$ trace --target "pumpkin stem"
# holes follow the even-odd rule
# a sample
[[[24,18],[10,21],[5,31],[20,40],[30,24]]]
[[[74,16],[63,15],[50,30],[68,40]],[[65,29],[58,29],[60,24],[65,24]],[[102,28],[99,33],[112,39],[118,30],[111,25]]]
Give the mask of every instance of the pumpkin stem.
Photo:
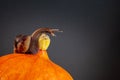
[[[42,33],[38,40],[38,46],[40,50],[47,50],[48,46],[49,48],[50,43],[50,39],[48,35],[44,33]]]

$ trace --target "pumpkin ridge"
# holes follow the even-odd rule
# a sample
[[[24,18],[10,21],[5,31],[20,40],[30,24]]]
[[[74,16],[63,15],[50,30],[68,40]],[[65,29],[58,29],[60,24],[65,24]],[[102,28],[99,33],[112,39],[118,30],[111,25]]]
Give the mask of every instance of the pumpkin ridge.
[[[49,63],[50,61],[50,65],[54,68],[55,73],[55,77],[57,77],[58,74],[54,65],[52,61],[50,59]]]
[[[67,78],[66,76],[64,80],[73,80],[73,79],[69,73],[63,68],[57,64],[51,61],[50,63],[52,64],[56,72],[56,74],[60,73],[58,74],[64,73],[64,76],[67,75]],[[57,79],[58,78],[60,78],[60,79],[61,80],[61,78],[62,77],[58,77],[60,75],[57,75]],[[57,71],[60,70],[61,72],[61,73]]]
[[[0,65],[6,62],[6,61],[11,59],[14,58],[19,57],[24,55],[18,54],[10,54],[5,56],[4,56],[0,58],[0,63]],[[1,59],[5,58],[5,57],[8,58],[3,60],[5,61],[1,60]],[[14,56],[13,57],[13,55],[14,55]]]
[[[33,57],[33,56],[30,57],[30,56],[26,55],[26,54],[10,54],[10,55],[4,57],[7,57],[8,59],[7,60],[4,60],[4,62],[3,61],[1,61],[2,63],[0,64],[2,66],[4,65],[4,63],[6,64],[10,64],[10,65],[6,65],[9,66],[9,68],[12,68],[13,67],[13,64],[10,63],[13,63],[14,62],[14,64],[16,63],[16,64],[20,64],[19,61],[21,62],[22,61],[23,62],[23,60],[22,60],[24,58],[24,61],[27,58],[27,59]],[[2,71],[2,73],[7,72],[7,69],[6,69],[3,71],[0,66],[0,70]],[[12,56],[12,55],[15,55],[15,56]],[[12,60],[13,62],[10,62]],[[15,60],[17,60],[16,62]],[[14,65],[14,66],[16,66]],[[12,66],[12,67],[11,66]]]
[[[30,71],[34,69],[34,65],[37,61],[39,57],[35,55],[33,56],[37,57],[33,59],[35,60],[31,63],[31,68],[30,66],[25,75],[25,77],[26,75],[25,80],[30,80],[28,74],[30,74],[32,72]]]

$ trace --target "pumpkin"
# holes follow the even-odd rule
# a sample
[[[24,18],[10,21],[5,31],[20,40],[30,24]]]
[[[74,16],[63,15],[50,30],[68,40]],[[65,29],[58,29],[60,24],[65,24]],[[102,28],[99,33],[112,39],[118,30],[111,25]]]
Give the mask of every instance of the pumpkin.
[[[47,49],[50,43],[50,39],[47,33],[52,34],[50,35],[55,36],[54,32],[58,32],[59,31],[58,29],[44,28],[40,28],[36,30],[35,30],[32,35],[20,35],[16,36],[16,38],[14,42],[14,52],[10,54],[3,56],[0,57],[0,80],[73,80],[72,76],[63,68],[51,61],[48,56]]]

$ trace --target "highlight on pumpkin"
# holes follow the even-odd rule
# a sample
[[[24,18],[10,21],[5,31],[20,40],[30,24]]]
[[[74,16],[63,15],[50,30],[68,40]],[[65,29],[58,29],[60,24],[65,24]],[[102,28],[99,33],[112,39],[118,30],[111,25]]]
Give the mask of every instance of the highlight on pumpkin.
[[[40,28],[36,30],[30,35],[19,35],[15,38],[14,45],[14,52],[10,54],[0,57],[0,80],[73,80],[72,75],[71,77],[70,73],[60,66],[56,64],[51,60],[50,59],[46,51],[49,46],[50,42],[50,39],[47,33],[48,33],[53,36],[55,36],[54,32],[62,32],[58,30],[60,29],[43,28]]]

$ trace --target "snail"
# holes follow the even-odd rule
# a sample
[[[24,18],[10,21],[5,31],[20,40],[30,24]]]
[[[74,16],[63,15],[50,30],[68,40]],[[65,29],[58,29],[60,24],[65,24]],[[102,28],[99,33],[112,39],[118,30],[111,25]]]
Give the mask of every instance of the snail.
[[[30,54],[35,53],[38,51],[38,47],[39,45],[40,47],[40,43],[38,46],[38,38],[40,37],[40,40],[42,38],[46,39],[45,38],[50,40],[48,35],[46,34],[48,33],[52,35],[53,36],[55,36],[54,32],[63,32],[58,29],[46,28],[40,28],[36,30],[30,35],[23,35],[21,34],[16,36],[15,40],[14,41],[14,52],[17,53],[23,53]]]

